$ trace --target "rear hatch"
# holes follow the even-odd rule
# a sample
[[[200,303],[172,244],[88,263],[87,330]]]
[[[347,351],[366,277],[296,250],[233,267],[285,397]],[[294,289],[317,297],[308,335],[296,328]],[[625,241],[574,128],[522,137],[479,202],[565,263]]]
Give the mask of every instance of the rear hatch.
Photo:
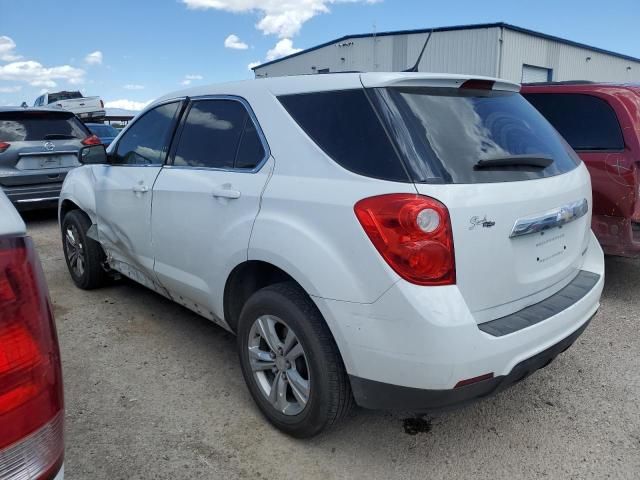
[[[22,185],[61,182],[69,169],[78,166],[77,153],[82,146],[82,140],[91,134],[72,113],[43,110],[16,111],[0,112],[0,143],[4,146],[0,151],[0,185],[7,187]]]
[[[397,83],[385,82],[381,87],[375,76],[364,74],[362,80],[372,101],[378,110],[419,193],[438,199],[447,206],[451,219],[454,240],[457,284],[468,306],[479,323],[510,314],[553,294],[570,282],[580,270],[589,237],[591,194],[589,176],[580,160],[548,122],[519,94],[517,85],[484,80],[450,80],[422,82],[417,78]]]

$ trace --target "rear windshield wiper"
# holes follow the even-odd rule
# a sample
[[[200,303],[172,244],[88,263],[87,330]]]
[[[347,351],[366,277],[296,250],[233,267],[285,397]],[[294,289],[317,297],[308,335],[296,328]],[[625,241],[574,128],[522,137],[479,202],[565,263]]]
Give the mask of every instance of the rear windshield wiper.
[[[67,134],[48,134],[44,136],[44,140],[56,140],[73,139],[77,138],[76,136]]]
[[[526,167],[545,168],[551,165],[554,161],[552,157],[544,154],[520,154],[522,155],[499,156],[500,157],[487,158],[480,160],[474,165],[474,169],[510,167]]]

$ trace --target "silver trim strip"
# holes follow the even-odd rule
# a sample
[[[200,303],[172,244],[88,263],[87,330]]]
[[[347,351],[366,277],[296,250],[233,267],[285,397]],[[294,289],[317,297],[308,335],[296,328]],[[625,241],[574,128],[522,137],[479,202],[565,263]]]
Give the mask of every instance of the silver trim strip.
[[[64,154],[68,154],[72,155],[77,156],[78,152],[79,149],[75,151],[67,151],[69,150],[61,151],[50,151],[34,152],[30,152],[18,153],[19,157],[28,156],[47,156]]]
[[[14,201],[17,203],[34,203],[38,202],[51,201],[57,200],[60,198],[57,196],[53,197],[34,198],[30,199],[21,199]]]
[[[589,206],[586,198],[578,201],[572,202],[539,215],[523,218],[516,221],[509,238],[522,236],[540,232],[552,228],[558,227],[567,224],[576,220],[587,214],[589,210]]]

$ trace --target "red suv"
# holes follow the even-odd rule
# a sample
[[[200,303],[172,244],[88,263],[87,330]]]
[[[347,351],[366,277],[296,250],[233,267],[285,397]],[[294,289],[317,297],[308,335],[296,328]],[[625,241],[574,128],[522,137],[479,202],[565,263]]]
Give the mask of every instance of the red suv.
[[[591,175],[593,192],[593,216],[592,227],[606,254],[625,256],[640,256],[640,85],[623,85],[582,82],[567,82],[563,83],[532,84],[523,85],[521,92],[556,128],[584,161]]]

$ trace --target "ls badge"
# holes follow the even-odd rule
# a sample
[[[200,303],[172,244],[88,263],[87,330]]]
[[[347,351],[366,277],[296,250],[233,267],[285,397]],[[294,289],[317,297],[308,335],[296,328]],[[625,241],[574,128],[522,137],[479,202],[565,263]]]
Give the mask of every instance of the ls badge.
[[[478,216],[474,216],[470,218],[470,223],[469,230],[473,230],[477,228],[477,227],[488,228],[495,226],[495,221],[488,220],[486,214],[482,219]]]

